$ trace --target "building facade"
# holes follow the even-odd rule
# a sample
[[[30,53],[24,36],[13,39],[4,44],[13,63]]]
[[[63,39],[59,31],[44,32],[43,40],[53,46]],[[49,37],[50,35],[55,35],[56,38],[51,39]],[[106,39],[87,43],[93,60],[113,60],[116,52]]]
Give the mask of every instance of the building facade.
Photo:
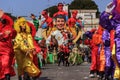
[[[77,17],[79,20],[80,18],[82,22],[84,26],[84,27],[86,30],[90,30],[92,28],[97,28],[99,23],[99,18],[96,17],[97,10],[78,10],[78,14]],[[72,11],[73,10],[70,10],[70,14]]]

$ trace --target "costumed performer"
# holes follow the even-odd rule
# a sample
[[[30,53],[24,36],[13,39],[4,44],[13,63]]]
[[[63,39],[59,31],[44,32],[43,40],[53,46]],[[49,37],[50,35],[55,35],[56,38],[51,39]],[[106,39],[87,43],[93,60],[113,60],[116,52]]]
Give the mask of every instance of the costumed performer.
[[[99,65],[98,67],[99,63],[98,60],[99,62],[98,50],[99,46],[98,46],[100,42],[100,41],[97,40],[100,39],[99,36],[99,34],[98,34],[96,29],[92,29],[91,31],[88,31],[85,33],[87,37],[88,37],[92,40],[90,41],[91,53],[91,58],[92,60],[90,68],[90,73],[89,77],[94,78],[95,76],[95,74],[96,72],[99,77]]]
[[[53,18],[54,18],[58,15],[64,15],[66,18],[66,22],[68,19],[68,13],[65,11],[63,9],[64,4],[62,3],[58,3],[57,8],[58,10],[59,11],[53,14]]]
[[[47,11],[43,10],[45,11],[42,11],[42,14],[45,19],[41,24],[40,28],[42,28],[43,30],[42,35],[46,40],[47,38],[51,33],[53,30],[52,31],[53,27],[53,21],[51,17],[49,17]],[[45,28],[43,28],[43,27],[44,27]]]
[[[119,41],[120,37],[119,39],[120,32],[119,34],[120,30],[120,25],[119,27],[120,23],[120,9],[119,11],[120,5],[120,1],[118,0],[113,0],[113,2],[110,2],[107,6],[106,11],[103,12],[101,16],[102,16],[100,22],[101,20],[101,24],[102,26],[108,28],[106,29],[111,31],[110,32],[111,35],[110,35],[111,37],[109,38],[112,38],[110,42],[111,43],[110,46],[112,50],[112,58],[114,62],[115,66],[115,71],[112,73],[114,73],[113,80],[120,80],[120,67],[119,69],[120,63],[120,59],[119,54],[120,56],[120,50],[119,52],[120,44],[119,46],[120,40]],[[113,64],[112,67],[114,66]],[[112,35],[113,35],[112,37],[111,34]],[[102,23],[103,22],[105,23]]]
[[[39,76],[41,72],[35,64],[34,65],[33,59],[33,55],[36,54],[35,48],[34,45],[33,38],[30,32],[31,32],[30,27],[28,24],[26,19],[22,17],[20,18],[14,23],[14,27],[17,32],[17,36],[15,37],[14,44],[14,50],[16,59],[18,66],[18,70],[17,68],[18,72],[19,80],[22,80],[22,75],[24,75],[24,79],[28,79],[30,80],[30,76],[31,77],[35,78]]]
[[[38,31],[39,25],[39,20],[37,20],[35,15],[31,13],[31,16],[30,17],[32,18],[34,26],[35,26],[36,30],[37,31]]]
[[[0,9],[0,80],[5,80],[3,79],[7,80],[11,80],[10,79],[11,76],[15,76],[15,74],[14,69],[12,64],[14,55],[13,46],[12,41],[16,35],[16,31],[12,28],[13,24],[13,20],[7,15],[5,14],[3,10]]]

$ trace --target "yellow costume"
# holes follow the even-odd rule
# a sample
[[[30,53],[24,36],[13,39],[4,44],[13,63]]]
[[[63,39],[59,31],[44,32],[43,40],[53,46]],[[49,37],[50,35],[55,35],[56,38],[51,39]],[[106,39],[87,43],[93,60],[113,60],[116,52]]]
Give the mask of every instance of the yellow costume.
[[[47,29],[43,29],[42,32],[42,37],[46,39],[45,40],[49,37],[52,32],[56,30],[56,27],[51,27],[53,28],[49,27],[48,31]]]
[[[80,30],[78,31],[78,35],[76,30],[77,26],[76,25],[71,27],[66,27],[66,30],[72,33],[72,34],[74,38],[73,43],[76,43],[79,38],[81,37],[82,33],[82,31]]]
[[[19,19],[18,19],[14,25],[14,27],[16,30],[18,32],[16,38],[15,36],[14,45],[14,51],[16,59],[18,66],[18,76],[20,76],[25,72],[27,72],[29,76],[34,77],[39,75],[40,74],[40,70],[34,65],[33,60],[33,53],[35,48],[34,47],[33,43],[33,39],[30,33],[30,29],[26,22],[27,21],[23,18]],[[26,26],[26,30],[25,32],[21,32],[20,30],[20,26],[22,25],[26,25],[25,28]],[[21,23],[24,22],[24,24]]]
[[[75,37],[77,36],[76,26],[71,26],[73,27],[66,27],[67,29],[67,31],[71,32],[74,38]]]

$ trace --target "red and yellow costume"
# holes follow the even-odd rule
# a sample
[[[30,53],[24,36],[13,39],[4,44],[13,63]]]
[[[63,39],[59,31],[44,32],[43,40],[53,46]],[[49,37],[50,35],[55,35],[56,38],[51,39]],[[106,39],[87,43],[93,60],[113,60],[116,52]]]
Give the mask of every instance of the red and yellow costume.
[[[104,49],[103,45],[102,44],[102,37],[103,29],[102,29],[100,25],[97,31],[96,30],[92,37],[91,46],[92,51],[91,49],[92,53],[91,51],[92,55],[91,54],[92,58],[91,57],[92,61],[90,68],[91,72],[92,75],[95,71],[104,71],[105,62]],[[102,45],[99,53],[98,52],[100,45]]]
[[[81,21],[77,19],[76,18],[78,11],[77,10],[73,10],[72,13],[72,17],[68,19],[67,25],[68,24],[67,30],[72,33],[74,41],[73,39],[73,43],[77,43],[75,42],[80,38],[81,34],[82,34],[80,30],[79,31],[77,36],[77,33],[76,28],[79,26],[76,26],[76,23],[79,23],[81,26]]]
[[[74,18],[70,18],[69,20],[68,18],[68,25],[67,30],[72,33],[74,39],[75,37],[76,39],[77,33],[76,28],[78,27],[74,24],[76,24],[76,20]]]
[[[41,25],[44,25],[42,24],[47,23],[46,27],[47,25],[47,29],[44,30],[42,34],[45,39],[47,39],[47,37],[51,34],[53,27],[53,19],[50,17],[49,17],[47,12],[46,11],[42,11],[42,15],[43,15],[45,19],[42,23]]]

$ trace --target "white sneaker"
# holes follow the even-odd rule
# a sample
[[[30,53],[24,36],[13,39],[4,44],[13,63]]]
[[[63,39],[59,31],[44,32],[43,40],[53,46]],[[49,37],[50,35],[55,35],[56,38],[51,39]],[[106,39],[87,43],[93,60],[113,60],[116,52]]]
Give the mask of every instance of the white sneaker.
[[[90,74],[89,76],[90,78],[94,78],[96,76],[94,74]]]
[[[97,75],[97,79],[98,78],[101,76]]]

